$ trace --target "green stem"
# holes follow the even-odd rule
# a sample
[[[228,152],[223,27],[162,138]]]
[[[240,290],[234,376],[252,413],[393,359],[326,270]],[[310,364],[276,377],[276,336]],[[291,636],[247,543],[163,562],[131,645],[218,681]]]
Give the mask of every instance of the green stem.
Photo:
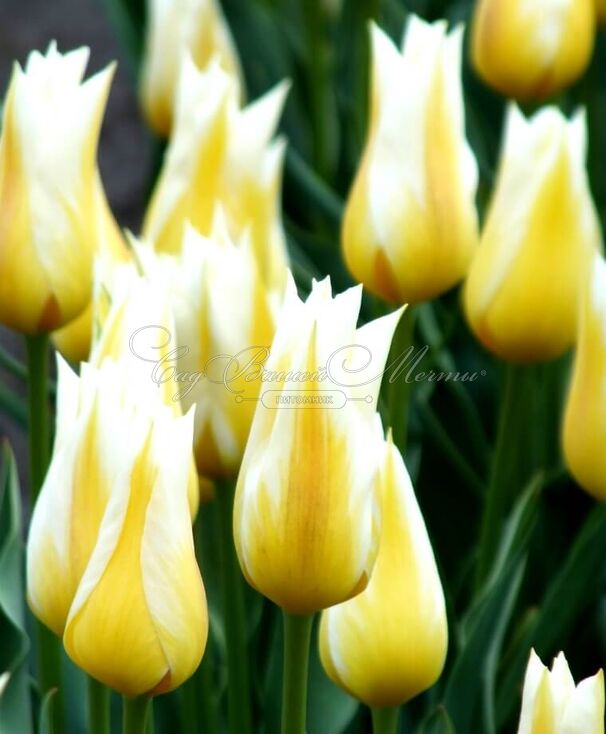
[[[33,507],[45,477],[50,458],[49,433],[49,408],[47,388],[48,372],[48,334],[26,336],[27,361],[29,457],[30,477],[30,502]],[[61,681],[61,654],[59,640],[43,625],[38,620],[36,624],[38,675],[42,696],[52,689],[57,690],[53,708],[54,731],[62,732],[64,728],[64,718],[63,695]]]
[[[282,734],[305,734],[309,656],[309,652],[313,619],[313,615],[293,615],[283,612],[284,628],[283,688],[282,707]]]
[[[149,716],[151,699],[146,696],[135,697],[131,698],[123,696],[123,734],[145,734]]]
[[[49,438],[49,409],[47,395],[48,361],[48,334],[26,337],[28,368],[28,399],[30,470],[30,496],[33,504],[43,483],[48,466],[50,453]]]
[[[89,676],[88,679],[88,734],[109,734],[110,730],[110,691],[106,686]]]
[[[397,730],[399,714],[399,707],[389,707],[385,708],[372,708],[373,734],[396,734]]]
[[[216,492],[219,517],[221,584],[222,588],[223,608],[227,654],[228,686],[228,713],[230,734],[252,734],[251,696],[248,659],[243,579],[235,552],[233,537],[233,507],[234,487],[233,482],[217,482]]]
[[[299,191],[303,195],[329,219],[333,225],[340,226],[344,205],[343,201],[333,189],[322,179],[315,172],[294,148],[291,146],[287,149],[285,167],[287,173],[296,185]]]
[[[407,441],[408,411],[413,384],[408,377],[408,373],[406,369],[395,371],[398,365],[413,344],[413,338],[415,314],[414,307],[408,306],[401,318],[395,332],[388,362],[389,389],[387,402],[388,418],[388,425],[391,426],[394,444],[404,453]],[[409,358],[406,363],[412,364]]]
[[[476,587],[480,588],[488,576],[496,554],[505,517],[510,505],[513,494],[525,479],[524,473],[529,467],[525,466],[523,452],[527,437],[524,433],[528,416],[528,407],[533,395],[528,394],[531,383],[528,379],[529,374],[526,368],[507,364],[499,416],[497,434],[484,506],[481,528],[476,578]]]
[[[216,702],[214,694],[213,667],[214,662],[212,642],[209,638],[203,659],[198,669],[182,688],[184,722],[183,729],[194,734],[218,734]],[[194,531],[196,554],[198,564],[202,570],[202,512],[199,512],[194,525]]]
[[[302,0],[302,8],[308,47],[308,64],[309,68],[307,78],[311,120],[311,125],[313,136],[315,168],[322,177],[326,178],[329,174],[330,160],[329,139],[327,133],[329,129],[330,122],[327,118],[331,91],[330,87],[327,38],[325,37],[326,29],[326,17],[320,3],[307,0]]]

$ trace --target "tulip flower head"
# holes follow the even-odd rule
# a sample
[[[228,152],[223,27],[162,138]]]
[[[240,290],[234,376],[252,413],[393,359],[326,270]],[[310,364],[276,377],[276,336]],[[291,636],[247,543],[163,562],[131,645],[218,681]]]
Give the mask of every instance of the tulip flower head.
[[[184,52],[190,55],[196,67],[202,70],[215,58],[238,87],[242,82],[242,75],[237,52],[218,0],[147,0],[148,20],[146,27],[146,38],[141,81],[141,96],[144,111],[149,124],[157,134],[167,137],[171,131],[174,116],[175,94]]]
[[[290,281],[267,364],[263,399],[258,403],[238,480],[234,508],[234,537],[240,564],[244,575],[257,590],[292,614],[308,614],[359,594],[368,581],[377,552],[378,514],[375,479],[378,468],[377,430],[380,426],[374,405],[393,333],[401,312],[378,319],[356,330],[362,288],[354,288],[332,298],[329,278],[314,285],[310,296],[302,303]],[[330,395],[335,402],[344,392],[348,394],[344,405],[336,401],[332,409],[321,404],[297,406],[295,401]],[[364,369],[354,370],[360,358],[354,345],[362,348]],[[331,393],[332,386],[352,383],[352,373],[356,385]],[[326,367],[332,379],[324,380],[322,366]]]
[[[477,0],[472,27],[471,55],[473,63],[480,76],[491,86],[506,96],[528,101],[544,99],[567,87],[579,78],[587,67],[593,50],[595,22],[593,0]]]
[[[595,254],[602,246],[598,218],[591,197],[585,165],[586,149],[586,116],[580,111],[569,121],[555,108],[545,108],[527,120],[513,104],[508,113],[505,140],[495,191],[489,207],[479,249],[472,263],[465,287],[465,309],[470,326],[479,340],[491,351],[506,360],[522,363],[546,360],[559,356],[572,346],[576,335],[579,299]]]
[[[604,451],[606,435],[606,264],[602,257],[596,256],[591,277],[582,299],[581,313],[575,359],[565,413],[563,437],[564,454],[570,471],[580,485],[599,500],[606,501],[606,457]]]
[[[370,131],[361,163],[346,206],[342,237],[345,260],[353,276],[372,292],[389,301],[398,303],[417,302],[434,298],[457,284],[465,275],[478,239],[475,197],[478,176],[476,162],[465,137],[465,123],[461,77],[462,25],[448,33],[445,22],[429,24],[411,15],[405,34],[401,53],[379,27],[372,26],[372,49],[373,65]]]
[[[164,160],[163,166],[144,221],[143,236],[158,252],[179,253],[182,244],[185,221],[190,222],[202,235],[209,236],[218,203],[223,207],[231,235],[237,239],[248,229],[266,285],[271,288],[284,288],[286,276],[286,251],[280,211],[281,176],[284,154],[284,142],[280,139],[272,141],[288,88],[284,82],[244,109],[239,108],[234,83],[216,62],[205,71],[199,71],[190,59],[185,58],[182,66],[176,100],[175,127]]]
[[[27,334],[43,333],[59,328],[78,316],[90,299],[93,256],[108,220],[107,205],[98,174],[96,160],[97,143],[104,109],[113,72],[112,65],[82,82],[89,49],[83,48],[61,55],[53,42],[44,56],[35,51],[30,54],[24,69],[16,63],[5,100],[0,148],[0,323]]]
[[[517,734],[604,734],[604,679],[602,669],[593,677],[583,680],[576,687],[563,652],[554,659],[551,671],[546,668],[532,649],[525,677],[521,716]]]
[[[200,660],[206,640],[207,618],[204,592],[195,559],[187,494],[194,415],[180,416],[153,398],[148,384],[129,379],[122,365],[106,359],[98,369],[84,364],[79,379],[60,358],[57,432],[51,464],[32,517],[27,553],[28,599],[34,614],[57,634],[63,636],[68,655],[89,674],[126,695],[161,692],[177,686],[194,671]]]
[[[442,671],[447,649],[447,623],[444,597],[432,549],[411,482],[402,458],[389,436],[383,447],[378,478],[381,501],[381,531],[378,556],[367,587],[362,593],[323,612],[320,629],[320,653],[323,666],[331,680],[352,695],[372,707],[386,707],[399,706],[433,685]]]
[[[174,310],[178,351],[175,357],[177,373],[189,376],[180,383],[170,382],[172,399],[180,399],[184,410],[196,405],[195,434],[194,444],[199,474],[214,479],[235,476],[239,470],[262,381],[245,365],[263,359],[271,344],[282,294],[270,291],[264,284],[250,236],[245,235],[236,243],[231,238],[222,211],[218,208],[210,237],[204,237],[187,224],[180,254],[152,256],[152,279],[156,282],[163,280],[170,295]]]

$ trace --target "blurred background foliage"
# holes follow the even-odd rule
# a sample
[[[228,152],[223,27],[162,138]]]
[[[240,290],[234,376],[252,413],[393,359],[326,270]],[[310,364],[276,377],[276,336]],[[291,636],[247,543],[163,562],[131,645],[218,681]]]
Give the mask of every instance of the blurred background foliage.
[[[458,291],[419,308],[415,343],[431,347],[418,368],[479,373],[476,382],[420,383],[412,394],[407,461],[436,553],[449,606],[450,646],[446,669],[436,687],[406,706],[400,731],[424,734],[495,734],[515,731],[525,667],[531,645],[545,661],[564,648],[576,679],[594,673],[606,658],[606,507],[597,506],[574,483],[563,467],[560,448],[560,424],[570,358],[527,369],[515,402],[517,434],[509,437],[510,454],[500,459],[500,482],[509,519],[502,537],[490,539],[499,549],[487,580],[479,585],[473,577],[481,514],[497,432],[499,400],[510,372],[474,343],[462,317]],[[368,89],[368,18],[374,18],[394,38],[400,38],[409,11],[431,20],[446,17],[451,24],[468,20],[474,2],[466,0],[344,0],[339,13],[328,0],[222,0],[243,63],[249,99],[253,99],[287,76],[293,83],[280,131],[289,139],[284,182],[284,218],[293,270],[302,290],[309,289],[311,277],[330,274],[336,291],[352,284],[340,258],[339,233],[342,206],[362,151],[366,126]],[[104,12],[122,46],[122,69],[112,115],[131,122],[112,125],[111,134],[124,136],[124,153],[104,162],[102,142],[101,163],[120,222],[135,228],[161,156],[162,144],[149,138],[135,118],[133,95],[141,57],[145,12],[145,0],[104,0],[86,11],[90,23],[104,24]],[[0,486],[0,669],[13,671],[9,695],[0,698],[0,733],[28,734],[30,713],[12,705],[32,683],[26,671],[29,642],[24,626],[22,563],[22,519],[15,461],[8,449],[3,449]],[[275,608],[251,593],[248,605],[251,654],[254,665],[255,713],[260,732],[278,732],[281,643]],[[588,109],[590,182],[602,222],[606,221],[606,36],[600,32],[591,66],[584,78],[554,102],[568,113],[582,105]],[[464,73],[468,137],[478,159],[481,178],[478,202],[481,217],[491,192],[502,132],[505,102],[477,80],[466,59]],[[308,729],[311,734],[360,734],[371,730],[369,713],[327,681],[314,650],[312,654]],[[24,422],[21,365],[6,334],[2,331],[2,432],[15,437],[19,456]],[[195,731],[195,722],[179,715],[178,700],[191,692],[181,691],[155,700],[156,731]],[[204,569],[211,610],[211,647],[221,649],[225,641],[217,608],[218,582],[211,566]],[[83,11],[79,0],[61,1],[62,11],[50,21],[69,28]],[[82,731],[84,696],[70,697],[70,731]],[[2,0],[3,32],[8,37],[12,12],[22,20],[28,12],[11,0]],[[5,43],[1,79],[7,80],[11,47],[22,61],[26,51],[13,41]],[[212,511],[206,514],[202,536],[206,547],[215,543],[216,521]],[[367,319],[382,308],[373,298],[365,297],[363,314]],[[47,700],[35,717],[42,732],[46,726]],[[225,670],[214,670],[220,692],[225,690]],[[73,32],[70,44],[93,43],[85,31],[80,39]],[[76,691],[83,683],[67,660]]]

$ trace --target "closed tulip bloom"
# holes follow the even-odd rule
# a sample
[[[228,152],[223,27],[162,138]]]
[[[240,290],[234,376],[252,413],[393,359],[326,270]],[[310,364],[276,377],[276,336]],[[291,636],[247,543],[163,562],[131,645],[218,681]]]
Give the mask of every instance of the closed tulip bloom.
[[[95,287],[93,282],[89,301],[83,312],[75,319],[64,327],[53,333],[53,341],[56,347],[66,359],[73,363],[83,362],[89,358],[92,344],[93,332],[93,322]],[[100,200],[97,215],[98,236],[95,257],[116,265],[129,262],[130,255],[123,237],[110,209],[100,184],[97,190]]]
[[[184,52],[190,55],[195,65],[200,69],[206,68],[212,59],[217,59],[223,69],[239,86],[243,81],[237,52],[218,0],[147,0],[148,18],[141,81],[141,98],[147,121],[157,134],[167,138],[173,125],[175,95],[182,59]]]
[[[372,52],[373,62],[370,130],[362,160],[346,205],[342,236],[344,256],[352,275],[373,293],[389,301],[398,303],[417,302],[433,298],[453,287],[465,276],[478,239],[475,199],[478,177],[476,161],[465,137],[465,122],[461,77],[462,25],[448,34],[445,21],[429,24],[411,15],[404,37],[402,53],[378,26],[372,26]]]
[[[521,716],[517,734],[604,734],[604,679],[602,669],[593,677],[585,679],[576,686],[564,654],[560,653],[554,660],[550,671],[546,668],[532,649],[525,677]]]
[[[527,120],[514,105],[508,113],[504,147],[494,194],[488,210],[479,248],[471,266],[464,293],[467,318],[477,338],[490,350],[503,359],[521,363],[548,360],[565,352],[573,343],[576,334],[579,299],[595,254],[602,246],[598,219],[591,196],[585,167],[586,147],[586,116],[580,111],[569,121],[555,108],[545,108]]]
[[[261,382],[246,365],[263,359],[271,344],[282,294],[265,288],[250,237],[246,236],[236,243],[231,239],[222,212],[218,208],[210,237],[204,237],[187,225],[180,255],[157,256],[154,263],[147,259],[153,281],[163,281],[170,292],[175,316],[177,345],[176,364],[165,364],[159,372],[159,380],[169,380],[174,370],[188,378],[177,384],[171,380],[171,390],[186,411],[196,404],[194,445],[199,474],[214,479],[236,476],[239,469],[252,421]]]
[[[593,51],[595,26],[593,0],[535,0],[529,3],[524,0],[479,0],[476,5],[472,28],[471,54],[473,65],[481,77],[491,86],[506,96],[526,101],[543,99],[567,87],[579,78],[587,67]]]
[[[288,86],[284,82],[244,109],[239,108],[234,83],[216,62],[205,71],[198,71],[190,58],[184,57],[177,94],[175,127],[164,160],[161,172],[144,220],[143,236],[158,252],[179,253],[182,244],[185,222],[189,221],[202,235],[210,235],[217,203],[222,204],[232,237],[238,238],[248,229],[266,285],[272,288],[284,287],[287,258],[280,209],[281,181],[284,153],[283,140],[272,140],[284,102]]]
[[[93,255],[101,229],[97,226],[106,202],[99,181],[96,159],[98,137],[113,70],[111,66],[82,82],[89,49],[83,48],[62,55],[52,43],[46,54],[31,53],[23,70],[16,63],[5,101],[0,147],[0,323],[29,335],[56,330],[79,315],[90,299]]]
[[[596,257],[591,278],[582,299],[581,313],[575,359],[565,413],[563,437],[564,454],[570,471],[580,485],[599,500],[606,501],[606,456],[604,450],[606,435],[606,264],[601,257]]]
[[[306,302],[300,301],[291,280],[266,367],[263,400],[258,404],[237,484],[234,509],[234,537],[241,568],[248,581],[260,592],[291,614],[308,614],[343,601],[360,592],[366,586],[377,554],[378,518],[376,486],[379,446],[375,436],[380,428],[375,403],[392,336],[401,311],[378,319],[356,330],[362,288],[351,289],[333,298],[329,279],[315,284]],[[333,395],[334,407],[291,404],[288,399],[300,397]],[[345,404],[338,402],[339,395],[346,397]]]
[[[371,707],[393,707],[404,703],[434,684],[443,669],[447,648],[447,623],[444,597],[432,549],[410,479],[401,456],[389,436],[383,450],[378,479],[380,490],[382,523],[378,556],[368,585],[362,593],[323,612],[320,629],[320,654],[324,669],[336,684]]]
[[[177,418],[169,408],[159,404],[153,416],[133,414],[127,426],[129,433],[123,449],[128,458],[127,469],[116,477],[93,550],[70,609],[64,633],[64,646],[71,659],[91,676],[127,696],[164,693],[181,685],[198,667],[206,644],[208,621],[204,589],[195,557],[187,495],[193,425],[193,414]]]

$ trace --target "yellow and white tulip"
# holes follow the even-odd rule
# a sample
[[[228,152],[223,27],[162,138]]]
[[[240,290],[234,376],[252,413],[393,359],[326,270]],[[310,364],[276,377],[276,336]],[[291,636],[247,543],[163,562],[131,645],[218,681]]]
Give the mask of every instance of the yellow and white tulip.
[[[27,552],[28,600],[35,615],[63,639],[68,654],[86,673],[127,695],[151,694],[173,689],[190,676],[199,664],[205,644],[208,624],[204,591],[195,558],[187,493],[194,415],[178,417],[160,401],[150,399],[150,387],[126,378],[123,366],[106,359],[99,369],[84,364],[80,379],[60,359],[57,433],[51,465],[33,514]]]
[[[82,82],[89,52],[85,47],[62,55],[52,43],[44,56],[36,51],[29,54],[24,70],[16,63],[5,100],[0,148],[0,323],[30,335],[58,329],[79,315],[90,300],[93,257],[106,230],[114,227],[97,170],[96,156],[99,133],[113,72],[112,65]]]
[[[436,297],[463,280],[478,240],[478,227],[475,199],[478,177],[477,164],[465,137],[465,120],[461,75],[463,27],[459,26],[448,33],[445,21],[429,24],[411,15],[403,40],[402,51],[376,26],[372,26],[372,52],[373,62],[370,131],[361,163],[346,206],[342,237],[344,256],[352,275],[373,293],[394,303],[418,302]]]
[[[285,99],[288,87],[284,82],[243,109],[239,109],[235,84],[216,62],[204,71],[198,71],[190,58],[184,58],[176,100],[175,126],[164,160],[163,166],[144,221],[143,236],[158,252],[179,253],[182,244],[185,221],[189,222],[203,235],[210,235],[217,203],[223,206],[232,237],[238,238],[248,229],[266,284],[272,288],[284,287],[287,260],[280,205],[282,167],[285,149],[283,139],[272,140]]]
[[[547,107],[527,120],[513,104],[508,113],[504,147],[495,189],[477,253],[472,263],[465,287],[465,309],[470,326],[479,340],[490,350],[503,359],[521,363],[548,360],[562,354],[572,346],[576,335],[579,299],[596,252],[601,250],[602,244],[598,218],[591,196],[585,165],[587,141],[585,114],[580,112],[568,121],[557,108]]]
[[[567,87],[579,78],[587,67],[593,51],[595,26],[593,0],[479,0],[476,5],[472,28],[471,54],[473,63],[480,76],[491,86],[506,96],[528,101],[544,99]]]
[[[593,677],[581,681],[576,687],[563,652],[554,659],[551,670],[547,669],[532,649],[527,669],[524,684],[522,707],[518,734],[604,734],[604,679],[602,669]]]
[[[218,0],[148,0],[147,5],[148,18],[141,76],[141,97],[143,107],[148,123],[157,134],[167,138],[173,127],[175,92],[184,55],[188,54],[199,69],[205,69],[214,58],[238,86],[242,83],[242,75],[237,52]]]
[[[258,359],[271,344],[283,294],[266,289],[250,236],[244,235],[236,244],[229,234],[222,211],[218,208],[210,236],[204,237],[187,224],[180,254],[146,258],[153,281],[163,281],[169,292],[175,315],[177,353],[174,364],[167,364],[161,373],[168,379],[174,371],[188,378],[179,383],[170,382],[174,397],[180,398],[184,411],[196,404],[194,447],[200,476],[215,479],[236,476],[241,462],[261,385],[261,379],[252,379],[244,368],[248,361]]]
[[[320,653],[323,666],[331,680],[352,695],[372,707],[388,707],[399,706],[433,685],[441,673],[446,657],[448,632],[444,597],[432,549],[410,479],[402,458],[389,436],[384,445],[378,478],[381,502],[381,531],[378,556],[367,587],[362,593],[323,612],[320,629]]]
[[[376,492],[379,444],[375,438],[380,427],[375,404],[392,336],[401,312],[378,319],[356,330],[362,288],[353,288],[333,298],[329,279],[314,284],[308,300],[301,302],[291,281],[266,366],[263,398],[258,404],[238,480],[234,508],[234,537],[240,564],[245,577],[257,590],[292,614],[307,614],[343,601],[362,591],[369,579],[377,552],[378,532],[378,506]],[[288,404],[289,398],[332,395],[335,406]],[[326,380],[321,370],[331,365],[330,378]],[[344,405],[337,399],[344,395]]]

